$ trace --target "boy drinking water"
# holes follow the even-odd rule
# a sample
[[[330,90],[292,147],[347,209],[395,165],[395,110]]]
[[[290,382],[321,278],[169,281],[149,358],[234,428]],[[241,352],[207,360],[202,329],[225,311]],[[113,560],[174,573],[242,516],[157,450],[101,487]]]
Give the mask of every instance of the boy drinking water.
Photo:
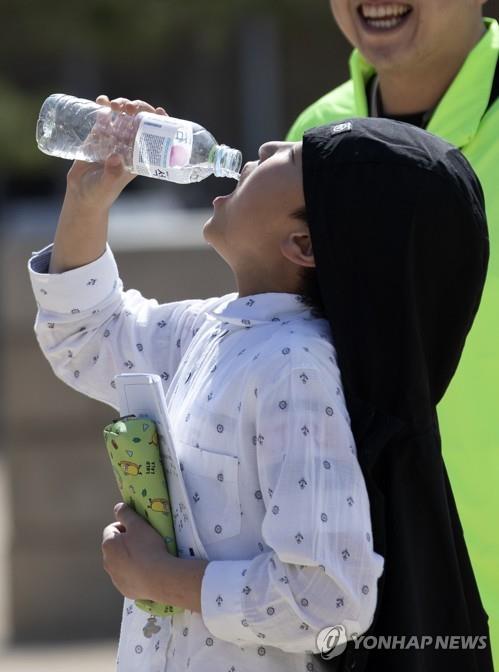
[[[367,650],[352,646],[361,634],[488,634],[487,627],[440,452],[435,406],[452,377],[481,295],[489,253],[481,187],[465,159],[451,146],[418,129],[382,120],[354,120],[309,131],[299,143],[265,143],[257,161],[246,163],[233,194],[215,199],[213,214],[203,227],[204,236],[234,271],[238,291],[219,297],[159,304],[131,288],[125,292],[107,239],[108,210],[132,177],[115,156],[102,165],[75,162],[68,175],[67,191],[54,242],[30,260],[30,275],[39,308],[35,328],[40,345],[58,377],[84,393],[117,408],[114,375],[131,370],[161,375],[175,442],[195,521],[209,559],[181,559],[168,554],[162,537],[121,502],[103,536],[104,567],[125,600],[118,658],[120,671],[225,670],[312,671],[333,663],[355,669],[424,670],[463,669],[491,669],[488,644],[480,650]],[[318,634],[331,626],[341,626],[350,642],[345,653],[327,664],[319,658]],[[131,604],[137,597],[180,606],[185,610],[170,617],[152,619]],[[163,110],[139,101],[97,99],[127,113]]]

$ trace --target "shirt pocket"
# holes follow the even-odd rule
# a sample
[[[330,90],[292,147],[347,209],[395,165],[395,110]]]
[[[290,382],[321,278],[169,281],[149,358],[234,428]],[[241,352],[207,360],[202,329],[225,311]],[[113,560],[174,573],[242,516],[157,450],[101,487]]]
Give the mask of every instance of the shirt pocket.
[[[199,535],[203,543],[214,543],[240,534],[241,526],[241,511],[238,480],[239,472],[239,459],[235,456],[210,451],[181,442],[181,452],[179,459],[184,480]]]

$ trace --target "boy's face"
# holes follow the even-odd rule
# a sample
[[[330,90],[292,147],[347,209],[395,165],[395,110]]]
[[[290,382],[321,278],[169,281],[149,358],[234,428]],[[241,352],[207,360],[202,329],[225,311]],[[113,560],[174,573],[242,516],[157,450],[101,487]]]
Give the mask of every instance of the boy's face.
[[[331,9],[338,25],[346,37],[378,71],[394,69],[417,69],[440,61],[443,56],[456,52],[475,35],[481,24],[481,7],[487,0],[412,0],[400,2],[391,2],[387,0],[330,0]]]
[[[272,282],[272,275],[289,266],[289,260],[299,263],[292,255],[298,250],[292,250],[296,234],[308,238],[308,228],[306,223],[292,216],[293,212],[304,207],[301,156],[302,142],[269,142],[260,147],[259,160],[246,163],[242,171],[239,183],[230,195],[217,197],[213,202],[214,208],[212,217],[205,223],[203,231],[205,238],[227,262],[236,274],[258,274]],[[300,244],[307,242],[302,238]]]

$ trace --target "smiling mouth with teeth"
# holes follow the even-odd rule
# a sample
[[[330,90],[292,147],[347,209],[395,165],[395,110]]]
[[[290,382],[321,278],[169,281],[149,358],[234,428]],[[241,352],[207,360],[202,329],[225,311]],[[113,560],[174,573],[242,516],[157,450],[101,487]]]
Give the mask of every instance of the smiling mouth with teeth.
[[[383,30],[392,29],[400,26],[405,22],[412,11],[412,6],[405,4],[398,4],[388,3],[383,5],[365,4],[361,4],[358,8],[358,12],[364,24],[369,27],[378,30]]]

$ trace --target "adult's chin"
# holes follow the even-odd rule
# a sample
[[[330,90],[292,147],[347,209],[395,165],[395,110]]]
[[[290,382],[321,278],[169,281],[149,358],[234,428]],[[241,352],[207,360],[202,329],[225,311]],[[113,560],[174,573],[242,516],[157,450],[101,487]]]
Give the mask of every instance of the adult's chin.
[[[374,65],[377,69],[391,67],[400,68],[404,62],[410,61],[413,51],[411,47],[415,45],[418,21],[418,13],[416,9],[413,9],[397,24],[390,27],[378,28],[371,25],[357,11],[353,17],[356,35],[356,45],[366,60]],[[387,20],[383,23],[390,24]]]

